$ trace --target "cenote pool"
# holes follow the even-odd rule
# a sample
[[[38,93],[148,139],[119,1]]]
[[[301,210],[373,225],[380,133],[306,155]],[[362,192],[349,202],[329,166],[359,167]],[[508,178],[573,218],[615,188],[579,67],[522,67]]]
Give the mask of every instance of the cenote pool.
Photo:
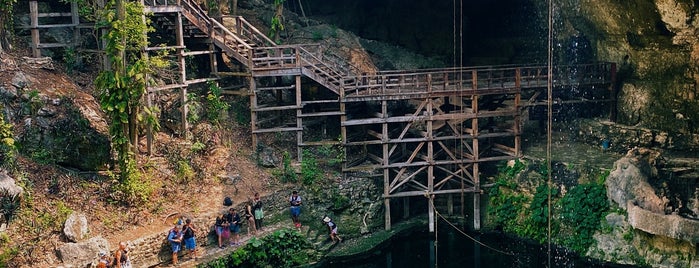
[[[547,246],[533,243],[508,237],[498,233],[474,234],[468,234],[479,240],[484,246],[477,243],[446,225],[440,225],[437,230],[438,236],[435,241],[435,234],[424,231],[415,231],[399,235],[378,248],[360,257],[344,260],[332,260],[321,263],[315,267],[360,267],[364,268],[375,267],[438,267],[442,268],[461,267],[548,267]],[[622,265],[594,262],[580,258],[577,254],[558,248],[552,247],[551,267],[632,267]]]

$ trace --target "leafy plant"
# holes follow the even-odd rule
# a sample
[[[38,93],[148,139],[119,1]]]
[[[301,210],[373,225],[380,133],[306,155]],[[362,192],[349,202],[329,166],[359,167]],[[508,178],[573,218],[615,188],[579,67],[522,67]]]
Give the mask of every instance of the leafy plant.
[[[301,162],[301,167],[302,183],[306,185],[311,185],[323,178],[323,171],[320,169],[316,159],[308,150],[303,150],[303,158]]]
[[[526,237],[528,237],[543,243],[548,238],[548,225],[550,219],[551,221],[551,233],[557,233],[557,224],[553,222],[554,218],[549,218],[549,195],[552,199],[558,197],[558,190],[555,188],[549,188],[547,184],[543,184],[537,187],[536,192],[529,206],[529,216],[525,221],[523,226],[519,229],[519,233]]]
[[[222,111],[226,111],[229,109],[230,105],[223,100],[222,95],[222,90],[217,83],[211,81],[208,83],[209,91],[206,98],[207,100],[207,106],[206,111],[207,117],[209,121],[215,124],[219,123],[220,116]]]
[[[312,247],[306,238],[296,231],[289,229],[280,229],[260,239],[254,237],[249,240],[246,245],[236,250],[226,257],[202,264],[198,265],[199,268],[248,267],[294,267],[311,262],[312,256],[308,250]]]
[[[593,183],[591,184],[581,184],[574,187],[560,200],[561,210],[561,226],[566,226],[566,231],[571,234],[563,237],[563,244],[579,253],[585,253],[589,247],[594,242],[593,235],[601,226],[601,219],[605,216],[609,206],[604,185]]]
[[[287,183],[289,182],[294,183],[298,181],[298,177],[296,173],[291,165],[291,157],[289,152],[285,151],[282,158],[283,166],[281,170],[277,169],[272,172],[275,177],[282,183]]]
[[[120,171],[121,188],[129,196],[142,201],[147,190],[134,184],[143,181],[135,166],[139,133],[139,121],[141,117],[142,99],[147,87],[147,75],[153,73],[154,66],[163,66],[167,63],[159,57],[147,57],[143,50],[148,44],[146,33],[154,31],[147,20],[143,20],[144,8],[140,2],[120,1],[109,1],[99,13],[97,27],[104,27],[110,29],[104,37],[106,41],[105,53],[111,65],[111,69],[100,72],[95,82],[101,106],[110,120],[110,132],[117,154]]]
[[[350,200],[348,197],[341,194],[339,192],[337,189],[333,189],[330,199],[332,203],[332,205],[331,210],[335,210],[336,211],[344,209],[350,206]]]
[[[21,202],[21,195],[11,195],[7,189],[3,189],[0,193],[0,213],[3,217],[3,221],[7,223],[11,222],[17,213],[20,208]]]
[[[155,188],[150,181],[151,180],[146,179],[142,173],[132,170],[122,171],[132,175],[130,175],[120,181],[115,185],[113,194],[116,200],[120,200],[124,202],[138,206],[147,203]],[[136,169],[134,162],[128,162],[127,169]]]
[[[3,233],[0,233],[0,268],[10,267],[10,261],[16,256],[20,255],[19,246],[15,245],[16,246],[11,246],[12,242],[10,238],[4,231]]]
[[[176,176],[180,182],[185,183],[187,183],[193,179],[195,175],[195,173],[189,162],[188,162],[184,160],[179,160],[178,162],[177,160],[176,172]]]
[[[271,39],[278,43],[279,37],[279,32],[283,31],[284,30],[284,26],[282,22],[283,18],[283,4],[286,0],[274,0],[275,10],[275,12],[271,20],[269,36],[271,37]]]
[[[7,167],[12,166],[15,162],[17,149],[15,145],[15,141],[13,137],[13,125],[9,123],[5,123],[4,117],[0,112],[0,162],[3,166]],[[0,110],[2,107],[0,104]]]

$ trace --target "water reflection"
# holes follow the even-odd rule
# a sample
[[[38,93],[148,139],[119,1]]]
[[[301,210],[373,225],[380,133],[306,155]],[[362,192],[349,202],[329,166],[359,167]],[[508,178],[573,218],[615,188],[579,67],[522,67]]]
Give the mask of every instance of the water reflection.
[[[472,234],[470,235],[484,244],[482,245],[458,233],[440,225],[436,241],[434,235],[427,232],[415,232],[398,236],[377,250],[355,259],[342,261],[333,261],[324,263],[320,267],[351,267],[362,268],[385,267],[389,268],[418,267],[443,268],[468,267],[482,268],[491,267],[548,267],[547,245],[540,245],[508,237],[498,233]],[[558,248],[552,248],[551,267],[631,267],[620,265],[603,263],[586,260],[571,252]]]

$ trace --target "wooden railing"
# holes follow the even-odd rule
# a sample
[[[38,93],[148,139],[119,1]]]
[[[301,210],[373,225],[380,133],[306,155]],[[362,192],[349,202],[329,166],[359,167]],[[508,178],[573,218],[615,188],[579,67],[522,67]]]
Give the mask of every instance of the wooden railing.
[[[548,82],[548,70],[546,66],[492,66],[414,70],[384,71],[371,74],[358,75],[359,71],[345,60],[325,54],[322,46],[315,44],[278,45],[241,17],[235,17],[234,33],[214,19],[208,16],[205,10],[191,0],[143,0],[146,5],[155,6],[166,6],[177,5],[181,6],[184,16],[200,30],[210,36],[218,46],[252,70],[273,72],[283,75],[286,70],[294,70],[294,74],[300,72],[338,94],[343,87],[344,95],[350,98],[355,97],[402,95],[452,91],[470,91],[479,90],[479,94],[487,94],[489,90],[497,91],[527,88],[546,87]],[[611,82],[612,62],[580,65],[556,66],[553,70],[554,86],[582,84],[598,84]]]
[[[478,94],[487,94],[487,90],[519,89],[547,87],[548,82],[548,66],[525,66],[521,67],[499,66],[485,66],[480,67],[434,69],[420,70],[384,71],[373,74],[346,78],[345,81],[354,81],[354,83],[344,85],[346,97],[383,96],[413,94],[419,94],[452,91],[467,91],[482,90]],[[603,62],[599,63],[579,65],[557,66],[553,67],[553,86],[601,84],[611,82],[613,63]]]

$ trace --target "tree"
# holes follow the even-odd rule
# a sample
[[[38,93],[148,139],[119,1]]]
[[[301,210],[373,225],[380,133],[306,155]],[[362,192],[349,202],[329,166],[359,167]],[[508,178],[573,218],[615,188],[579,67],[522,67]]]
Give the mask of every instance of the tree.
[[[17,0],[0,0],[0,52],[11,49],[11,45],[10,40],[11,29],[13,25],[13,7]]]
[[[130,177],[138,175],[135,165],[135,161],[138,154],[138,128],[143,106],[143,98],[147,88],[147,75],[153,73],[153,66],[162,65],[162,60],[147,57],[142,50],[148,45],[147,32],[152,31],[144,17],[144,7],[138,2],[132,2],[121,0],[112,0],[106,4],[99,17],[98,27],[105,27],[109,30],[104,37],[106,41],[105,53],[111,64],[111,69],[101,71],[96,80],[96,87],[98,91],[101,106],[110,119],[110,133],[113,143],[118,155],[118,163],[121,170],[120,177],[121,181],[128,181]]]

